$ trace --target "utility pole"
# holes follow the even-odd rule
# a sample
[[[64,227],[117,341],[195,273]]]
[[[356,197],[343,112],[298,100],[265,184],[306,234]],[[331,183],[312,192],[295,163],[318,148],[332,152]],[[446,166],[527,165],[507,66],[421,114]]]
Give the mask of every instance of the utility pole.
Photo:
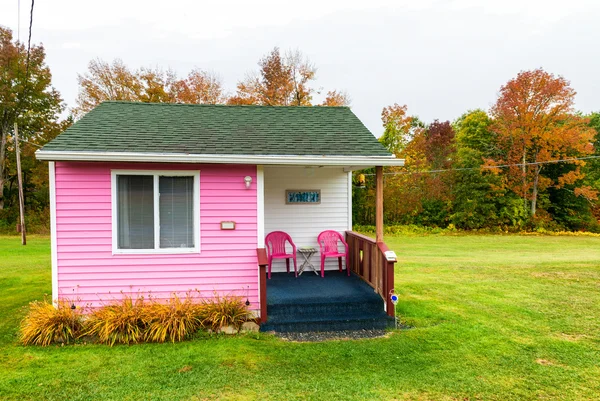
[[[19,199],[20,217],[21,233],[22,245],[26,245],[26,229],[25,225],[24,204],[23,186],[22,177],[19,142],[17,122],[15,120],[14,127],[14,132],[15,146],[17,169],[18,187]]]

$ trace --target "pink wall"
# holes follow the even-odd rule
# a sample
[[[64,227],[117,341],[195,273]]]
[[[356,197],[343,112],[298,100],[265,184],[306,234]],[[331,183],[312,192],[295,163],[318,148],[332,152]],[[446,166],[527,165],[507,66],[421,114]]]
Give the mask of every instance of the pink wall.
[[[190,290],[199,290],[202,296],[209,297],[215,291],[244,297],[248,294],[252,309],[259,309],[258,298],[257,235],[256,166],[183,164],[93,163],[56,162],[56,211],[58,298],[79,299],[79,305],[94,304],[121,297],[121,292],[134,295],[140,294],[163,298],[174,292],[184,293]],[[200,253],[186,254],[112,255],[111,206],[111,169],[160,170],[200,170]],[[236,221],[236,229],[231,231],[220,230],[220,221]],[[244,178],[247,174],[254,179],[250,189],[245,189]]]

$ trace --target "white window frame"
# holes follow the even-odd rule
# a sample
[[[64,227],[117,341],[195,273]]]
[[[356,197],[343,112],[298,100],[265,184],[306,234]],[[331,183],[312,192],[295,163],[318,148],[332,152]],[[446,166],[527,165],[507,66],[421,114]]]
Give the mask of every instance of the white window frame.
[[[187,254],[200,252],[200,170],[118,170],[111,170],[111,197],[112,219],[112,254]],[[154,218],[154,249],[118,249],[118,225],[117,206],[118,202],[117,193],[117,175],[144,175],[153,176]],[[192,248],[160,248],[160,227],[159,204],[159,177],[163,176],[169,177],[180,176],[193,177],[194,186],[193,191],[193,224],[194,242],[195,246]]]

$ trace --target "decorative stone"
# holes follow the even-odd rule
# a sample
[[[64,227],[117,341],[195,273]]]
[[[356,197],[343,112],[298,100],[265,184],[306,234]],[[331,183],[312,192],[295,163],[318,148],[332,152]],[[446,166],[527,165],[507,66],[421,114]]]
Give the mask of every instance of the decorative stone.
[[[241,327],[241,331],[244,332],[258,332],[259,330],[259,325],[254,322],[249,321],[244,323],[243,324]]]
[[[233,334],[237,334],[238,332],[238,331],[234,326],[228,325],[230,326],[225,326],[220,329],[220,333],[228,334],[232,335]]]

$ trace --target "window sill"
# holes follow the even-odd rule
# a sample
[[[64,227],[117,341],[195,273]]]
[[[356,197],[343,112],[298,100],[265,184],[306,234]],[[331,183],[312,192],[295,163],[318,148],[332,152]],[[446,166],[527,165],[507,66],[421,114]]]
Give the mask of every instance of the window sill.
[[[162,254],[166,255],[187,254],[200,254],[200,248],[166,248],[164,249],[113,249],[113,255],[158,255]]]

